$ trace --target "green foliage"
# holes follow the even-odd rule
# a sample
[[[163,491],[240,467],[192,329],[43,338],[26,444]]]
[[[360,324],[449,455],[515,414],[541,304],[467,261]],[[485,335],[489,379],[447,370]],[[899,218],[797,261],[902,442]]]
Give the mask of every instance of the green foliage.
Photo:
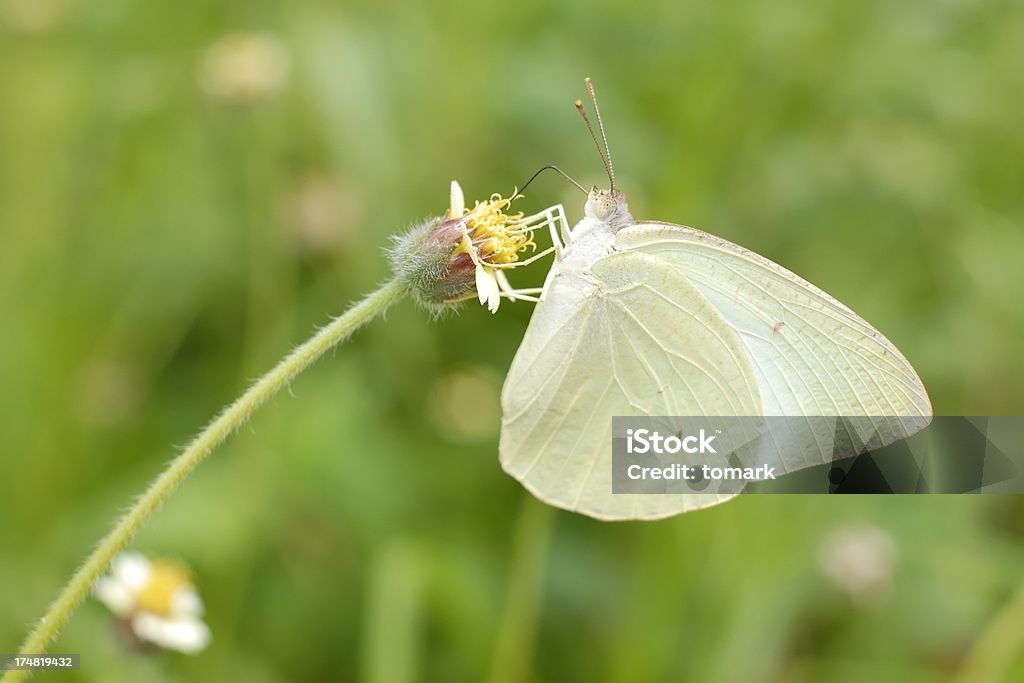
[[[542,165],[556,163],[586,185],[603,182],[600,163],[571,105],[587,74],[595,79],[622,189],[635,215],[698,226],[767,255],[840,298],[887,334],[917,367],[939,414],[1019,414],[1024,408],[1023,230],[1021,108],[1024,12],[1011,2],[652,2],[247,3],[2,0],[0,7],[0,404],[0,651],[12,651],[73,569],[126,505],[199,428],[287,350],[388,276],[387,237],[447,207],[449,180],[460,179],[470,201],[509,191]],[[530,305],[504,305],[494,317],[474,303],[439,323],[408,301],[360,333],[266,408],[193,476],[144,529],[135,548],[184,559],[194,568],[215,640],[201,656],[126,654],[112,636],[110,615],[95,600],[85,603],[52,651],[83,653],[82,672],[41,674],[40,681],[305,680],[546,680],[935,681],[948,679],[1007,608],[1024,572],[1024,504],[1000,497],[750,497],[657,524],[603,524],[557,511],[539,512],[497,463],[498,389],[530,314]],[[890,588],[868,602],[854,600],[826,579],[819,559],[838,529],[871,524],[891,535],[896,549]],[[237,82],[210,47],[236,31],[275,36],[289,62],[281,85]],[[514,208],[529,212],[559,201],[578,220],[583,197],[554,176],[544,176]],[[1024,656],[1015,650],[994,680],[1024,679]],[[543,267],[514,272],[515,283],[542,282]]]

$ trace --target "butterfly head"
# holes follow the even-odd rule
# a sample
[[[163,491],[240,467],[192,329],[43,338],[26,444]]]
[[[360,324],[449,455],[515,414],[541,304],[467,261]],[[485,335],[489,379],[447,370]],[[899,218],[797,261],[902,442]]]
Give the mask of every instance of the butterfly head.
[[[613,225],[632,222],[632,220],[624,194],[616,189],[601,189],[594,187],[589,193],[584,209],[585,217]]]
[[[600,139],[591,123],[581,100],[576,100],[575,105],[594,143],[605,169],[609,182],[609,189],[600,189],[595,186],[590,190],[584,209],[585,217],[610,225],[615,229],[634,222],[629,212],[624,195],[616,189],[615,176],[612,164],[610,150],[592,82],[589,77],[584,80],[597,119]]]

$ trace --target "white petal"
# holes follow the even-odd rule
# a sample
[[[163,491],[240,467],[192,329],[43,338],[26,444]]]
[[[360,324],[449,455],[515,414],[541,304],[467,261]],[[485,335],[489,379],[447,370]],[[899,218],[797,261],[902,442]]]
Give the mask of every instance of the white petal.
[[[121,583],[109,577],[104,577],[97,580],[93,589],[95,596],[115,614],[121,616],[131,612],[135,609],[135,600],[131,591]]]
[[[192,618],[167,619],[148,613],[139,613],[132,621],[132,629],[138,637],[167,649],[171,649],[183,652],[187,654],[193,654],[205,648],[211,639],[209,628],[200,619]]]
[[[111,567],[111,574],[114,579],[123,585],[129,590],[134,591],[140,590],[149,582],[152,572],[151,562],[141,553],[131,552],[126,552],[118,555],[113,561]]]
[[[142,640],[162,646],[166,627],[170,620],[158,616],[147,612],[140,612],[131,619],[131,626],[134,633]]]
[[[203,603],[197,592],[193,586],[183,586],[174,592],[171,599],[171,607],[172,613],[179,617],[190,616],[199,617],[203,612]]]
[[[465,201],[463,192],[457,180],[451,180],[449,218],[459,218],[463,216],[465,212]]]
[[[491,313],[495,313],[498,309],[500,302],[500,291],[496,276],[485,268],[478,265],[475,272],[478,297],[481,304],[485,304]]]

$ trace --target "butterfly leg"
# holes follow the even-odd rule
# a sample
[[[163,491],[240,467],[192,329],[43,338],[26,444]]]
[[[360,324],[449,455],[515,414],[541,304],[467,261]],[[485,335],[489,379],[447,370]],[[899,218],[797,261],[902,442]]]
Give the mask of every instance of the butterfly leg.
[[[526,259],[509,263],[497,264],[488,264],[489,268],[500,270],[516,268],[530,264],[560,249],[560,245],[544,249],[530,257]]]
[[[537,216],[544,216],[547,220],[535,228],[548,227],[555,255],[556,262],[562,258],[562,250],[570,242],[571,234],[565,215],[563,206],[559,204],[548,208]],[[518,291],[522,293],[536,294],[535,301],[543,301],[550,285],[554,273],[554,269],[549,269],[542,287]],[[498,276],[504,275],[499,271]]]
[[[547,227],[553,243],[563,249],[571,240],[571,232],[565,216],[564,207],[558,203],[536,214],[523,218],[521,222],[532,231],[543,227]],[[531,226],[532,222],[542,218],[546,219],[542,222]]]
[[[563,205],[559,204],[551,207],[546,211],[550,214],[550,219],[547,225],[553,244],[560,246],[556,251],[556,258],[561,259],[561,251],[570,242],[570,233],[569,226],[565,217]]]
[[[496,274],[496,277],[502,296],[514,301],[524,301],[539,302],[540,300],[536,295],[541,293],[544,288],[534,288],[516,289],[512,286],[504,272],[499,270]]]
[[[524,217],[521,222],[524,226],[523,231],[532,231],[544,228],[548,229],[557,260],[561,258],[561,251],[568,242],[569,229],[562,205],[554,205],[536,214]]]
[[[551,270],[547,275],[543,287],[515,289],[508,279],[505,270],[528,265],[553,253],[556,260],[560,260],[562,256],[563,243],[560,237],[568,235],[569,231],[562,205],[555,205],[538,213],[524,217],[517,222],[521,227],[508,229],[508,233],[530,233],[547,227],[553,245],[525,259],[503,264],[488,263],[486,267],[494,271],[494,275],[500,296],[513,301],[524,301],[539,302],[543,299],[551,279]],[[483,265],[471,248],[469,254],[478,267]],[[465,226],[463,226],[463,236],[466,243],[470,245],[472,241]]]
[[[556,211],[559,224],[559,229],[561,236],[561,241],[563,248],[571,242],[571,234],[570,227],[565,217],[564,207],[560,204],[555,206],[552,208]]]
[[[550,285],[555,269],[549,269],[542,287],[536,288],[527,288],[515,289],[508,280],[503,269],[497,269],[495,275],[502,294],[511,300],[521,300],[537,302],[543,301]],[[551,252],[554,248],[549,248],[543,253],[538,255],[538,257]]]
[[[560,204],[552,207],[549,211],[551,211],[554,219],[558,224],[558,228],[556,231],[554,223],[549,223],[549,229],[553,243],[561,245],[556,252],[557,258],[561,259],[561,249],[568,245],[570,238],[570,230],[564,212],[564,207]]]

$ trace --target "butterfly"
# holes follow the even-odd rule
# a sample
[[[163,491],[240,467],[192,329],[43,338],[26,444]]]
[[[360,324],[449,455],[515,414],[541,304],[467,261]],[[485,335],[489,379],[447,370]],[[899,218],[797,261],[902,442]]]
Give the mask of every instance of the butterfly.
[[[767,258],[714,235],[673,223],[635,220],[616,182],[593,85],[585,80],[604,144],[603,149],[580,101],[576,102],[604,163],[610,187],[589,191],[582,219],[571,229],[563,229],[553,264],[501,391],[502,419],[499,450],[502,467],[543,502],[603,520],[657,519],[720,503],[734,493],[612,494],[612,416],[900,416],[908,428],[881,430],[874,445],[885,445],[925,426],[933,413],[928,395],[914,368],[889,340],[857,314],[825,292]]]

